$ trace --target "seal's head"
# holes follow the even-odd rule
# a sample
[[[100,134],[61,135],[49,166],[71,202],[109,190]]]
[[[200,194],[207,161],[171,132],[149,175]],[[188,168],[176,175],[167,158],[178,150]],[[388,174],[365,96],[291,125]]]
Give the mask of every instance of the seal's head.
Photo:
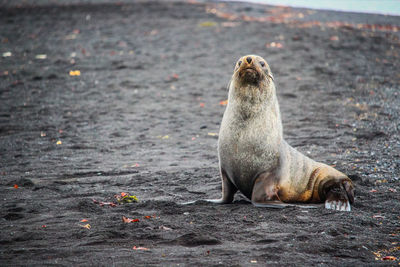
[[[270,82],[273,78],[270,68],[266,61],[262,57],[255,55],[247,55],[240,58],[236,63],[234,72],[233,77],[236,81],[243,85],[254,85],[259,86],[261,82]]]
[[[238,100],[244,103],[245,102],[251,105],[265,103],[265,99],[271,99],[275,94],[275,88],[271,71],[269,66],[265,60],[261,57],[256,55],[247,55],[242,57],[237,61],[230,85],[230,97]]]

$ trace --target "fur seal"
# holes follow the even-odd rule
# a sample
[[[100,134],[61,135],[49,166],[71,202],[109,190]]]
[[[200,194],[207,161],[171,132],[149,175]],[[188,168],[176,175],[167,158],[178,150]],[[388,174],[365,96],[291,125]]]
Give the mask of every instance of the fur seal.
[[[222,199],[206,200],[210,202],[223,204],[232,202],[235,194],[238,190],[248,198],[256,207],[273,207],[278,208],[290,205],[286,203],[318,203],[325,202],[325,208],[344,211],[350,211],[354,200],[354,187],[352,182],[346,175],[330,166],[317,162],[302,154],[288,144],[283,138],[281,117],[272,73],[268,64],[262,57],[255,55],[247,55],[237,61],[229,87],[228,103],[222,119],[219,135],[218,146],[219,164],[222,183]]]

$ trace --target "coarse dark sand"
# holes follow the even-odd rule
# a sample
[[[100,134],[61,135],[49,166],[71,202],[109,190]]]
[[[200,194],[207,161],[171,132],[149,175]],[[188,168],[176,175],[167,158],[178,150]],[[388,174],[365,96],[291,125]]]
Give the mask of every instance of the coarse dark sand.
[[[339,266],[398,265],[400,256],[399,196],[400,158],[400,46],[399,35],[400,17],[354,14],[238,3],[161,2],[50,1],[0,1],[0,266],[60,265],[65,266],[197,266],[334,265]],[[227,97],[227,85],[237,58],[247,54],[257,54],[267,59],[274,74],[284,127],[284,136],[291,145],[312,158],[336,167],[350,176],[356,184],[356,197],[352,212],[339,212],[323,209],[303,209],[296,207],[279,210],[254,207],[238,193],[233,204],[219,206],[207,204],[183,206],[178,203],[192,200],[219,197],[221,188],[218,170],[217,135]],[[114,196],[126,191],[139,198],[139,203],[100,206],[101,202],[117,203]],[[124,224],[122,216],[140,221]]]

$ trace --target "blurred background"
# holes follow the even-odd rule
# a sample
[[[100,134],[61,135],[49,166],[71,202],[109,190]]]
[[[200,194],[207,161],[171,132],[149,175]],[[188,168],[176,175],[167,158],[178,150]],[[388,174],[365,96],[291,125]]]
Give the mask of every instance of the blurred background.
[[[230,0],[233,2],[246,2],[273,5],[281,5],[302,8],[323,9],[349,12],[372,13],[400,16],[400,0],[334,0],[336,1],[328,0],[246,0]],[[150,2],[152,1],[138,0],[122,0],[118,1],[108,0],[0,0],[0,6],[5,5],[9,6],[24,5],[42,5],[61,4],[66,3],[70,4],[86,3],[98,4],[103,3],[123,3],[146,2]],[[195,2],[219,2],[217,1],[205,1],[199,0]],[[177,2],[173,0],[165,0],[162,2]],[[222,0],[221,2],[231,2]]]

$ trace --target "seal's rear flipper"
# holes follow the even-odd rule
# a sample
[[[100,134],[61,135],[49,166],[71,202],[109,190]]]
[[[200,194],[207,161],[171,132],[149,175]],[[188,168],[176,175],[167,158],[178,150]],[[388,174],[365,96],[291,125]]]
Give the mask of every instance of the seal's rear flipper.
[[[349,179],[335,179],[325,183],[323,190],[326,197],[325,206],[326,209],[331,209],[341,211],[351,211],[351,205],[354,201],[354,189],[352,183]]]

